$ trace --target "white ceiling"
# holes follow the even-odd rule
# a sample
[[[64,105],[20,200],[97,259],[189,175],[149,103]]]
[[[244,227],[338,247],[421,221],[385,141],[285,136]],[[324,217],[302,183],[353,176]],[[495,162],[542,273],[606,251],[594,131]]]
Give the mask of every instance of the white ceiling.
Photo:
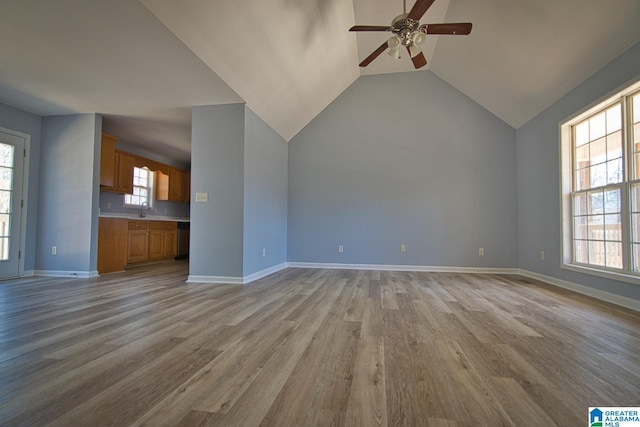
[[[390,36],[386,33],[349,33],[348,28],[355,24],[388,25],[402,10],[402,0],[91,0],[0,0],[0,102],[40,115],[98,112],[104,114],[104,129],[132,144],[187,162],[190,155],[190,106],[243,102],[288,141],[362,74],[414,71],[407,55],[398,61],[383,53],[365,70],[356,65]],[[516,129],[640,40],[640,0],[436,0],[420,22],[473,22],[473,30],[470,36],[430,36],[424,50],[430,70]],[[414,0],[406,1],[409,10]]]

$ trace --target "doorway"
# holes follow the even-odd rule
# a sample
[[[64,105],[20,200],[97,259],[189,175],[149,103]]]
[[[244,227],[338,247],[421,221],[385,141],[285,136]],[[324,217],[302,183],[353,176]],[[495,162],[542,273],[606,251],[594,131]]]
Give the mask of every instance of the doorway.
[[[22,259],[24,240],[25,210],[23,192],[25,188],[25,166],[26,152],[29,136],[0,128],[0,279],[19,277],[24,268],[24,264]]]

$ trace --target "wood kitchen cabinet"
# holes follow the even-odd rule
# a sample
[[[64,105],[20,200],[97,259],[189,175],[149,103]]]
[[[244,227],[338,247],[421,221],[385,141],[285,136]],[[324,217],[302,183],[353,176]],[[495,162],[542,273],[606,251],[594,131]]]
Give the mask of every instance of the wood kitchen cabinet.
[[[149,259],[172,258],[176,256],[177,246],[177,223],[172,221],[149,221]]]
[[[174,168],[169,169],[169,200],[178,202],[182,202],[184,199],[183,190],[184,181],[183,183],[184,175],[183,171]]]
[[[155,260],[175,258],[177,249],[177,223],[174,221],[157,221],[135,220],[129,220],[128,231],[128,246],[127,263],[134,263]]]
[[[132,263],[145,261],[149,259],[149,236],[148,221],[140,220],[128,220],[127,255],[127,263]]]
[[[128,220],[123,218],[101,218],[99,220],[98,243],[98,259],[97,266],[99,274],[103,274],[113,272],[123,271],[127,263],[127,242]]]
[[[118,151],[115,148],[117,137],[103,133],[101,140],[100,184],[103,190],[127,194],[133,193],[133,179],[134,157],[126,153]]]
[[[190,173],[185,171],[170,167],[167,174],[160,171],[156,172],[157,179],[156,182],[156,196],[157,200],[167,200],[177,202],[189,202],[190,184]]]
[[[183,174],[183,196],[182,201],[186,203],[190,203],[190,184],[191,176],[190,172],[185,171]]]
[[[101,143],[101,151],[100,174],[100,185],[103,187],[107,187],[111,188],[115,187],[116,163],[116,153],[115,148],[117,137],[103,133],[102,132]]]
[[[116,191],[123,194],[133,194],[134,157],[122,152],[117,152],[116,155],[117,172]]]

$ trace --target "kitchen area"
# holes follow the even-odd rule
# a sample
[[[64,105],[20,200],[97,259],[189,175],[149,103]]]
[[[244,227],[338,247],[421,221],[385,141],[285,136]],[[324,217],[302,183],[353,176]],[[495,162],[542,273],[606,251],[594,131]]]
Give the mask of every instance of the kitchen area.
[[[103,132],[101,148],[100,187],[100,207],[98,237],[98,273],[102,274],[123,271],[128,267],[144,264],[182,259],[188,259],[190,224],[189,218],[190,188],[190,171],[116,148],[117,137]]]

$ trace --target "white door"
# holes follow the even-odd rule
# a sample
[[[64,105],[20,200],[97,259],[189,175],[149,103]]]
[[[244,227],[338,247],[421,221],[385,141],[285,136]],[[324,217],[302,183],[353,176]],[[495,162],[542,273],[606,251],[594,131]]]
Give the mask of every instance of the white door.
[[[25,155],[25,138],[17,135],[0,130],[0,279],[19,277],[22,208],[24,159]]]

